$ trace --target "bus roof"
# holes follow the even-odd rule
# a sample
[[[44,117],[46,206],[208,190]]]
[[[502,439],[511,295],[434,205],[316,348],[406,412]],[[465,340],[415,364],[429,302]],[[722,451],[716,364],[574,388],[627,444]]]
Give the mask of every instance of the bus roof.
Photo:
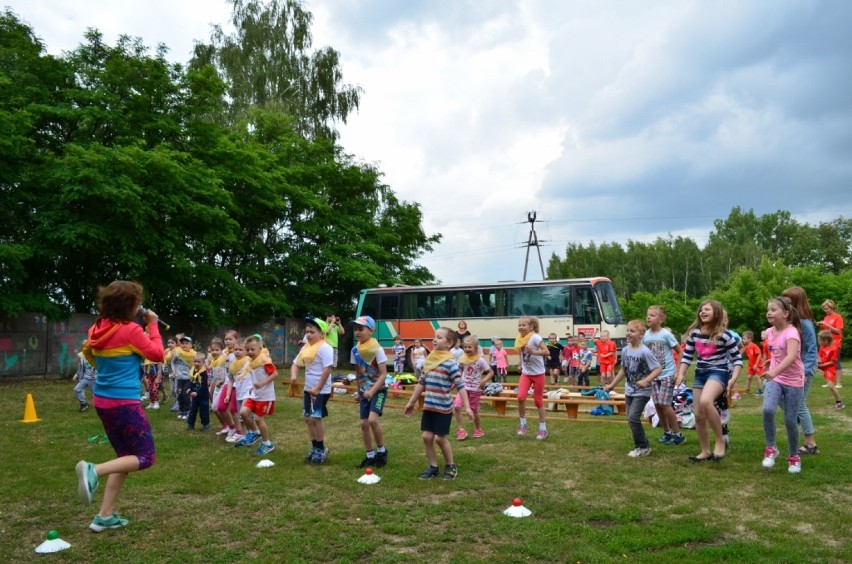
[[[589,278],[559,279],[551,280],[523,281],[504,281],[489,283],[454,284],[450,285],[428,285],[420,286],[396,285],[388,287],[384,287],[363,289],[360,293],[402,293],[435,290],[449,290],[490,289],[543,286],[562,285],[574,285],[582,283],[590,283],[594,285],[600,282],[611,282],[607,277],[591,277]]]

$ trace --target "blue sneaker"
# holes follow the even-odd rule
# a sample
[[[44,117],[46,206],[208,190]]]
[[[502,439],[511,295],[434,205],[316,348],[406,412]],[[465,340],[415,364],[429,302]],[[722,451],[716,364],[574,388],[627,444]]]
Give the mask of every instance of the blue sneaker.
[[[75,469],[78,479],[78,496],[81,502],[87,505],[91,504],[93,499],[93,494],[98,485],[98,477],[93,464],[81,460],[77,464]]]
[[[686,437],[682,434],[678,435],[674,434],[670,436],[670,440],[664,444],[675,446],[680,445],[686,442]]]
[[[244,437],[235,443],[235,447],[249,446],[254,444],[256,442],[254,433],[249,430]]]
[[[261,441],[261,435],[258,433],[252,432],[246,437],[248,440],[247,445],[249,446],[254,445]]]
[[[663,437],[662,435],[658,441],[658,442],[662,444],[667,444],[671,439],[673,435],[672,434],[668,432],[664,432]]]
[[[330,452],[328,448],[322,449],[317,448],[315,452],[314,456],[310,462],[317,465],[323,464],[326,460]]]
[[[259,447],[255,452],[255,454],[260,456],[265,455],[273,451],[275,448],[274,444],[270,443],[268,444],[261,443]]]
[[[90,529],[95,532],[101,532],[108,529],[114,529],[126,526],[129,522],[127,519],[121,518],[118,514],[114,513],[107,518],[103,518],[99,515],[96,514],[89,526]]]
[[[312,447],[307,455],[304,460],[307,462],[312,463],[316,454],[319,449],[316,447]]]

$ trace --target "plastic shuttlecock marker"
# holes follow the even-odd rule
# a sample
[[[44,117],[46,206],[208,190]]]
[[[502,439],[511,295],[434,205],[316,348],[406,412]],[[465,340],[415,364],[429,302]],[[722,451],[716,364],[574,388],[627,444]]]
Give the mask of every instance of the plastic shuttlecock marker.
[[[359,478],[357,482],[364,484],[375,484],[379,482],[381,478],[373,473],[373,468],[367,468],[364,475]]]
[[[35,548],[35,552],[40,554],[53,553],[70,548],[71,545],[67,542],[59,538],[59,533],[55,530],[50,530],[47,535],[47,539]]]
[[[256,466],[258,468],[269,468],[274,466],[276,464],[272,461],[267,459],[262,459],[264,460],[259,461]]]
[[[531,511],[522,505],[522,502],[520,498],[516,498],[512,501],[512,505],[505,510],[503,514],[511,517],[527,517],[533,514]]]

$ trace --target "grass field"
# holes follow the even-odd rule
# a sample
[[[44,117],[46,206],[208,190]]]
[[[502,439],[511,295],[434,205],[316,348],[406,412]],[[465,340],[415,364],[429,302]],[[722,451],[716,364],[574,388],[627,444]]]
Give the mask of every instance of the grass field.
[[[417,480],[426,464],[416,416],[407,421],[398,409],[388,409],[383,420],[391,460],[376,486],[358,484],[362,451],[356,403],[332,402],[326,428],[331,455],[323,467],[303,463],[309,444],[298,400],[285,397],[286,388],[279,385],[277,412],[269,421],[276,450],[266,457],[276,462],[273,468],[257,470],[253,449],[236,449],[209,433],[191,432],[166,409],[150,413],[158,451],[158,462],[148,470],[130,475],[116,509],[131,522],[127,528],[96,534],[87,529],[104,492],[101,484],[92,506],[84,507],[77,501],[74,465],[80,458],[99,463],[114,456],[110,445],[88,444],[87,438],[103,431],[94,409],[79,415],[70,381],[0,383],[0,445],[0,554],[3,561],[30,561],[47,531],[56,528],[72,548],[46,558],[56,561],[117,562],[349,561],[654,562],[685,561],[852,562],[852,454],[850,450],[852,407],[835,412],[828,391],[816,385],[810,397],[821,454],[804,458],[802,474],[788,475],[783,457],[771,472],[761,468],[763,441],[759,398],[745,396],[733,407],[731,450],[721,463],[690,464],[687,457],[698,452],[694,432],[688,431],[688,443],[678,447],[656,446],[648,459],[627,458],[632,442],[625,423],[552,421],[547,441],[515,437],[517,418],[485,418],[485,438],[452,443],[460,473],[456,481]],[[534,512],[531,518],[513,519],[501,514],[515,496]],[[32,392],[41,422],[22,424],[26,394]],[[779,416],[779,447],[786,453],[786,437]],[[648,428],[652,442],[661,432]]]

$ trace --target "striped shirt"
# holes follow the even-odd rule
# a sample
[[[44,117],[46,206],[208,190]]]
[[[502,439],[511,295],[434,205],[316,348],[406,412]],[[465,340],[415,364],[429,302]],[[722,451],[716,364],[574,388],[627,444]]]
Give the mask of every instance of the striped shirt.
[[[455,360],[451,359],[445,361],[429,372],[421,374],[418,384],[424,385],[424,411],[431,411],[446,414],[453,413],[453,401],[452,392],[453,388],[459,390],[464,388],[462,375]]]
[[[726,330],[715,340],[704,334],[696,327],[688,335],[680,364],[690,365],[697,356],[697,368],[703,370],[707,369],[720,370],[729,372],[728,360],[734,366],[742,366],[742,357],[735,338],[731,331]]]

